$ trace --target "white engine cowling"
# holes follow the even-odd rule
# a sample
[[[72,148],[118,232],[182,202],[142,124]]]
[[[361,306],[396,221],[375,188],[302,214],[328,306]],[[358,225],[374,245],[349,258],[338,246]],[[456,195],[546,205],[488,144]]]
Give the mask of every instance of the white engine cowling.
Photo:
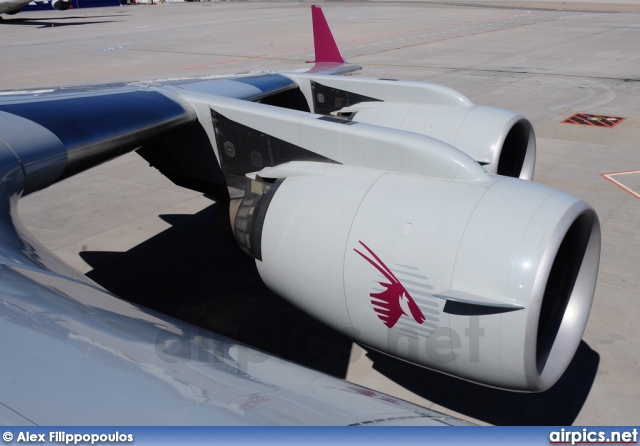
[[[593,299],[600,252],[600,232],[597,216],[589,204],[556,190],[518,179],[495,177],[483,184],[442,180],[335,165],[324,175],[292,176],[280,181],[262,207],[258,241],[260,254],[256,261],[261,277],[272,290],[319,319],[370,347],[420,365],[494,387],[524,391],[542,391],[554,385],[567,367],[580,343]]]
[[[533,178],[535,163],[536,145],[533,127],[527,119],[516,113],[496,107],[476,105],[461,93],[447,87],[432,83],[382,79],[304,74],[286,74],[297,83],[305,96],[312,111],[322,114],[331,114],[355,121],[429,136],[454,146],[482,164],[489,173],[529,180]]]
[[[489,173],[521,178],[527,180],[533,179],[535,166],[536,144],[534,131],[530,122],[522,116],[509,110],[483,105],[441,105],[376,102],[364,102],[339,110],[336,115],[348,117],[354,121],[423,134],[445,142],[461,150],[483,165]]]

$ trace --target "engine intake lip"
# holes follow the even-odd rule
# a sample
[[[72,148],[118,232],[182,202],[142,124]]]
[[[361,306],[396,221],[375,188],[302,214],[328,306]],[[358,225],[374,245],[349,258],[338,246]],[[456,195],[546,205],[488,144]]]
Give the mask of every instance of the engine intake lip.
[[[527,324],[527,345],[532,346],[525,351],[525,366],[528,391],[544,391],[554,385],[569,365],[579,345],[586,326],[594,295],[600,254],[600,227],[597,214],[586,202],[579,201],[570,207],[564,214],[556,228],[543,255],[534,284],[533,293]]]
[[[518,115],[511,119],[505,127],[509,130],[501,135],[497,143],[500,150],[495,152],[495,158],[492,163],[497,166],[496,171],[498,175],[506,176],[528,180],[532,180],[534,175],[536,152],[536,142],[534,129],[529,121],[522,116]]]

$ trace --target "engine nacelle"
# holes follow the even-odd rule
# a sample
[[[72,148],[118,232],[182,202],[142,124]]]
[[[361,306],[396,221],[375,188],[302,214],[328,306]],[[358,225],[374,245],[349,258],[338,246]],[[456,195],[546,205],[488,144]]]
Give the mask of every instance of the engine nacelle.
[[[440,105],[375,102],[364,102],[339,110],[336,114],[356,121],[423,134],[445,142],[463,151],[481,164],[489,173],[532,180],[535,166],[536,144],[534,131],[530,122],[522,116],[509,110],[484,105]]]
[[[464,152],[483,165],[489,173],[531,180],[534,174],[536,145],[533,127],[527,119],[516,113],[495,107],[475,105],[461,93],[447,87],[434,83],[354,77],[305,74],[286,74],[298,84],[308,103],[310,110],[320,114],[331,114],[359,122],[426,135],[445,142]]]
[[[481,182],[459,182],[335,165],[326,168],[324,174],[295,176],[278,180],[255,204],[255,217],[243,224],[262,279],[273,291],[324,322],[371,347],[416,364],[490,386],[521,391],[542,391],[552,386],[566,370],[581,340],[593,299],[600,252],[600,232],[597,216],[589,204],[556,190],[518,179],[497,177]]]
[[[67,0],[53,0],[51,4],[56,10],[63,11],[69,10],[69,9],[73,8],[73,5],[71,1]]]

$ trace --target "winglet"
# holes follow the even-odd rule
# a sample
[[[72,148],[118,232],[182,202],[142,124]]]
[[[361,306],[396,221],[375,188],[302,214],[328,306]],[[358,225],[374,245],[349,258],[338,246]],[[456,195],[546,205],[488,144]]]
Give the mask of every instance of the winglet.
[[[344,64],[346,63],[339,49],[320,6],[318,5],[311,5],[315,53],[315,63],[335,63]]]

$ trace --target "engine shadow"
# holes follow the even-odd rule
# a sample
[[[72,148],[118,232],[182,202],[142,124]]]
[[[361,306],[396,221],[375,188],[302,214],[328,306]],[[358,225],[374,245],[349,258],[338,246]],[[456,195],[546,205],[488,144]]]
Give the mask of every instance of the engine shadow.
[[[373,362],[373,368],[395,382],[416,394],[434,402],[439,405],[482,421],[496,425],[572,425],[580,412],[589,394],[597,372],[601,356],[582,340],[576,353],[566,372],[552,388],[542,393],[520,393],[500,390],[479,385],[431,371],[396,359],[381,353],[370,351],[366,354]]]
[[[234,244],[216,233],[216,204],[194,215],[164,215],[160,217],[172,227],[126,252],[81,252],[81,257],[94,269],[86,275],[115,294],[133,303],[153,309],[305,366],[342,378],[346,375],[352,344],[351,340],[322,324],[269,291],[260,279],[254,261],[244,256]]]

